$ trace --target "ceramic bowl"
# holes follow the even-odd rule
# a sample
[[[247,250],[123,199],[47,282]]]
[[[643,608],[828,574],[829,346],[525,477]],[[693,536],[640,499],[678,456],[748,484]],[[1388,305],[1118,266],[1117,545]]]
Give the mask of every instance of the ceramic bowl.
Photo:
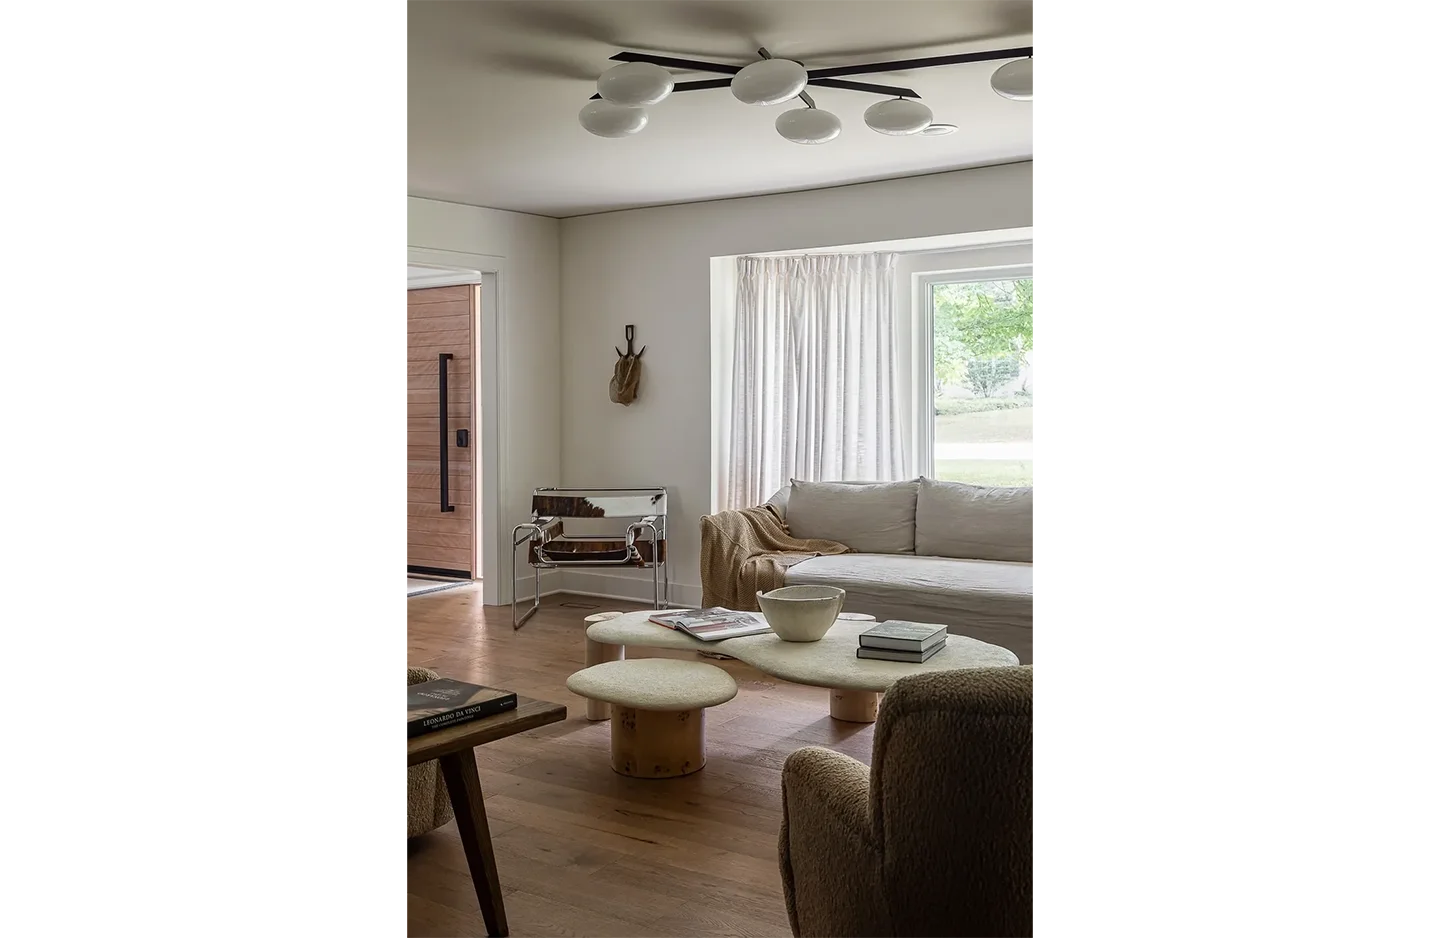
[[[778,588],[767,593],[757,592],[757,600],[767,622],[778,637],[788,642],[813,642],[821,640],[834,623],[842,608],[846,593],[844,589],[817,585],[803,585]]]

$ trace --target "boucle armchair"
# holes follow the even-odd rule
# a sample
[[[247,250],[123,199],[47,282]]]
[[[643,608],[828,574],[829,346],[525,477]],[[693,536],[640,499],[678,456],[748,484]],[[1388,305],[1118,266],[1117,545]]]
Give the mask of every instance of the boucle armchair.
[[[783,816],[780,837],[780,865],[788,914],[794,936],[1015,936],[1032,934],[1031,666],[937,672],[901,678],[885,694],[878,718],[870,768],[845,755],[813,746],[795,751],[786,761],[782,774]]]
[[[408,767],[408,837],[413,837],[439,827],[453,818],[453,811],[445,784],[436,760]],[[424,668],[408,668],[407,686],[438,679],[440,675],[435,671]]]

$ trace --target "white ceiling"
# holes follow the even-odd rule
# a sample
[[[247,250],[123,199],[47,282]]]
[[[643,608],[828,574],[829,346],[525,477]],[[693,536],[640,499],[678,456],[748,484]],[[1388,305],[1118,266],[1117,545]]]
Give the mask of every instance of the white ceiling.
[[[959,124],[959,133],[936,137],[886,137],[864,127],[862,113],[879,96],[812,87],[817,106],[838,113],[844,128],[839,139],[817,147],[789,143],[773,130],[775,116],[799,102],[770,107],[743,106],[724,88],[675,94],[652,108],[648,127],[633,137],[608,140],[585,133],[576,119],[612,54],[624,49],[743,65],[755,60],[758,46],[813,68],[1031,45],[1030,0],[539,0],[469,2],[409,2],[409,194],[416,196],[560,217],[643,206],[813,188],[1028,159],[1032,156],[1031,104],[1003,99],[989,89],[989,76],[1000,63],[979,63],[857,77],[853,80],[912,87],[935,112],[935,121]],[[676,73],[677,80],[720,77],[713,73]]]

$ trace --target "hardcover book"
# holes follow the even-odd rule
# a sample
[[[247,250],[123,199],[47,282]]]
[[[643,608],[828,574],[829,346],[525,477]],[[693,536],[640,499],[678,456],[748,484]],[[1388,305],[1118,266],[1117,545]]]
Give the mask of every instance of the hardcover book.
[[[516,708],[518,699],[514,693],[485,686],[443,678],[408,686],[408,701],[407,733],[409,737],[461,724]]]
[[[946,644],[942,641],[931,646],[923,651],[902,651],[893,649],[861,647],[857,648],[856,657],[864,659],[884,660],[911,663],[922,663],[939,652]]]
[[[905,651],[921,651],[945,642],[946,626],[938,624],[901,621],[887,621],[877,625],[859,634],[859,643],[862,647],[891,649]]]

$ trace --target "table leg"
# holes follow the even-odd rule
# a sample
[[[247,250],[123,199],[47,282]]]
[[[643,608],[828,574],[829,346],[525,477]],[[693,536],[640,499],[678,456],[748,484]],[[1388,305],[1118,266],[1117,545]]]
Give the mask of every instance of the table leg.
[[[614,660],[624,659],[624,646],[597,642],[586,637],[586,667]],[[611,718],[611,705],[602,701],[588,700],[586,707],[586,718],[591,721],[601,721]]]
[[[450,797],[473,883],[488,933],[493,938],[508,935],[508,928],[489,829],[473,749],[467,749],[438,758]]]
[[[830,689],[830,713],[832,718],[843,721],[861,723],[874,723],[877,718],[880,694],[875,692],[840,689]]]
[[[703,708],[684,711],[653,711],[617,706],[613,710],[611,764],[614,771],[624,776],[652,779],[678,777],[699,771],[705,764],[705,712]]]

